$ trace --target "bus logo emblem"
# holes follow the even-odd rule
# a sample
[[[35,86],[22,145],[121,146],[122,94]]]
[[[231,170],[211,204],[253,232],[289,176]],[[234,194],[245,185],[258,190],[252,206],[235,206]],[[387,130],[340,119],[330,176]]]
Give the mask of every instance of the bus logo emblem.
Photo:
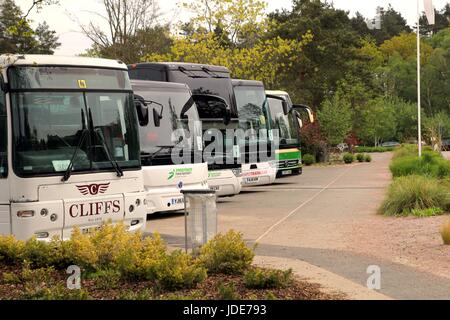
[[[104,194],[108,189],[110,185],[110,183],[106,183],[108,184],[97,184],[85,185],[77,186],[77,187],[81,194],[86,196],[90,194],[90,195],[94,196],[100,194]]]

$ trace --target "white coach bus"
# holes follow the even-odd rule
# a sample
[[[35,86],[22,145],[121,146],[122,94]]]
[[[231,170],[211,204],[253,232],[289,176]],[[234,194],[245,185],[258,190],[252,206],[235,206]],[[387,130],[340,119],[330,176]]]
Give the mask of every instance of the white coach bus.
[[[178,211],[184,209],[184,196],[179,192],[183,190],[202,189],[209,190],[208,183],[208,165],[203,160],[203,132],[197,108],[188,86],[184,84],[165,82],[132,80],[132,84],[140,127],[141,156],[144,178],[144,182],[147,193],[147,213]]]
[[[144,229],[146,221],[145,194],[140,159],[139,137],[132,89],[125,64],[110,60],[83,58],[72,58],[38,55],[2,55],[0,59],[0,74],[0,234],[6,235],[11,234],[20,239],[35,237],[41,240],[48,240],[55,236],[65,239],[69,238],[75,226],[87,233],[108,221],[115,223],[122,222],[132,231]]]

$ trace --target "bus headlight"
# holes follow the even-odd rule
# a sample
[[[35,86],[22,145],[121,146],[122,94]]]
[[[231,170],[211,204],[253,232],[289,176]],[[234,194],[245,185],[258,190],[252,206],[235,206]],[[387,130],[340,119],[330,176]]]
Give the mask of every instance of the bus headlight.
[[[54,222],[58,219],[58,218],[57,214],[52,214],[50,218],[51,221]]]
[[[133,213],[135,209],[134,205],[130,205],[129,208],[129,212],[132,213]]]
[[[35,213],[35,211],[33,210],[22,210],[24,211],[19,211],[17,212],[17,216],[20,218],[29,218],[34,217]]]
[[[40,213],[42,215],[40,216],[46,217],[49,213],[48,209],[44,209],[46,208],[42,209]]]
[[[136,207],[139,207],[141,204],[141,200],[140,199],[136,199],[136,203],[135,201]]]

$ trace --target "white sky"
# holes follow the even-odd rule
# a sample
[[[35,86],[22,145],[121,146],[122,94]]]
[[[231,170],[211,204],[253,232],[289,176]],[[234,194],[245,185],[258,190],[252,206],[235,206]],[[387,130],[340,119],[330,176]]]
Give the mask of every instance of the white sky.
[[[56,31],[62,44],[55,54],[61,55],[75,55],[83,52],[90,47],[91,43],[80,31],[79,22],[86,24],[91,20],[101,24],[101,19],[94,13],[102,13],[102,9],[101,0],[60,0],[60,4],[47,7],[38,13],[34,11],[29,17],[36,23],[45,21],[49,24],[51,29]],[[365,17],[372,18],[376,15],[376,6],[388,7],[389,3],[407,19],[410,25],[415,24],[416,14],[416,1],[412,0],[334,0],[334,7],[350,11],[351,15],[358,11],[362,13]],[[176,21],[182,19],[187,13],[180,10],[177,6],[178,0],[160,0],[160,6],[164,14],[164,19],[168,21]],[[292,0],[267,0],[269,7],[269,11],[285,8],[291,9]],[[27,10],[32,2],[32,0],[15,0],[17,4],[21,6],[23,10]],[[434,4],[437,9],[443,8],[446,3],[450,2],[447,0],[434,0]],[[183,0],[186,2],[190,0]]]

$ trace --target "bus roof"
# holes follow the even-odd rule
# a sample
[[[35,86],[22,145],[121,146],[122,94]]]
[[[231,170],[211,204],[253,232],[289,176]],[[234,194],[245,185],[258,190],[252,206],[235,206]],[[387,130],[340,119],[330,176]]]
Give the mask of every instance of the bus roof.
[[[76,66],[89,67],[106,68],[127,70],[127,66],[122,62],[117,60],[103,59],[98,58],[76,57],[55,56],[49,55],[28,55],[12,54],[10,55],[0,55],[0,68],[6,68],[13,65],[21,66]]]
[[[246,80],[236,79],[232,79],[232,82],[233,86],[251,86],[260,87],[264,87],[264,86],[263,82],[254,80]]]
[[[188,85],[180,83],[166,82],[153,81],[141,80],[131,80],[131,83],[133,87],[139,87],[151,89],[170,89],[175,90],[190,90],[188,86]]]
[[[204,64],[191,63],[181,62],[149,62],[147,63],[141,63],[133,64],[129,65],[129,69],[146,68],[159,67],[162,69],[173,70],[177,70],[181,67],[189,71],[202,71],[206,68],[208,70],[212,72],[221,72],[228,73],[230,72],[228,68],[221,66],[212,65]]]
[[[286,91],[276,90],[266,90],[266,94],[278,96],[279,95],[289,96],[289,95]]]

